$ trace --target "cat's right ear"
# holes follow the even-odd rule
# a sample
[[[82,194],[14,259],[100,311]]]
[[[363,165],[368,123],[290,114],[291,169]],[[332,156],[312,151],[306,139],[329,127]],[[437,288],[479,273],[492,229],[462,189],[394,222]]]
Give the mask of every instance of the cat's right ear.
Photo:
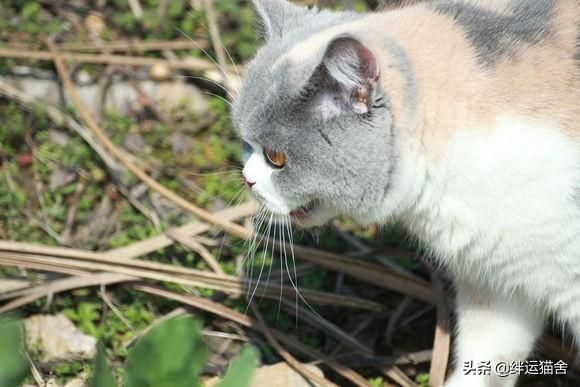
[[[342,35],[331,40],[325,50],[321,61],[310,80],[310,86],[314,92],[312,108],[314,113],[325,119],[333,118],[347,112],[359,114],[365,114],[369,112],[375,95],[379,86],[379,67],[375,56],[372,51],[354,36]]]
[[[252,0],[255,9],[261,21],[266,40],[268,40],[274,37],[281,37],[284,33],[286,31],[290,30],[299,25],[301,18],[308,12],[307,8],[297,6],[285,0]]]

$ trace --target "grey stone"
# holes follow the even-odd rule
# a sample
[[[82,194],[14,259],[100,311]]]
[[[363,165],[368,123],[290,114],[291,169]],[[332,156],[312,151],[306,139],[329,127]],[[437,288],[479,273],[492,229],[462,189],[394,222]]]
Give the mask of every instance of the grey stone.
[[[31,316],[25,320],[26,339],[28,348],[40,349],[42,361],[52,361],[76,359],[80,358],[85,359],[90,359],[95,355],[97,339],[93,337],[80,332],[68,318],[62,314],[56,315],[35,315]]]

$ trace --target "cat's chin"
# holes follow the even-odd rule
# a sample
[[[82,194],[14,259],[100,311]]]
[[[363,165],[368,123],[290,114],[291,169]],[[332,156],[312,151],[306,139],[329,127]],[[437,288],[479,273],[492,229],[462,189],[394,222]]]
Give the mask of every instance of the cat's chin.
[[[292,221],[292,223],[302,228],[308,228],[322,225],[326,223],[336,216],[337,216],[337,212],[333,209],[324,207],[318,207],[314,208],[306,213],[290,214],[290,218]]]

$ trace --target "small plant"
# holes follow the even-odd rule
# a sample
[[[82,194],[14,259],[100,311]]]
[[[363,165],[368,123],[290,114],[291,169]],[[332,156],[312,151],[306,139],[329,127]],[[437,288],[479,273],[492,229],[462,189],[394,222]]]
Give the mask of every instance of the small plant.
[[[207,358],[208,350],[201,336],[201,325],[198,321],[186,317],[165,322],[154,328],[130,350],[124,374],[124,387],[182,387],[200,386],[199,377]],[[15,322],[0,322],[0,386],[7,387],[19,386],[30,372],[23,346],[22,328]],[[244,387],[249,385],[257,357],[257,352],[252,346],[246,346],[231,365],[218,387]],[[118,385],[108,364],[104,346],[99,344],[92,368],[91,387],[117,387]]]
[[[0,386],[12,387],[15,386],[20,386],[22,381],[27,377],[30,372],[23,345],[23,332],[22,328],[19,323],[4,320],[0,320]]]
[[[427,387],[429,384],[429,374],[427,373],[420,373],[416,375],[415,380],[415,381],[419,387]]]

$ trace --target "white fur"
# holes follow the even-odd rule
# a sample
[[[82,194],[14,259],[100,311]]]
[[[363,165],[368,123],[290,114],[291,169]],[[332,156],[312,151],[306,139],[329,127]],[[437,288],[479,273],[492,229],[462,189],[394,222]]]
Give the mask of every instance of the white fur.
[[[280,192],[275,187],[273,182],[272,175],[277,172],[266,161],[262,147],[255,143],[249,143],[253,147],[253,151],[249,158],[246,162],[242,172],[245,177],[255,183],[251,188],[257,196],[263,199],[262,201],[270,211],[276,214],[286,214],[292,209],[284,199]]]
[[[458,369],[447,386],[513,386],[516,378],[490,378],[462,375],[461,362],[471,360],[508,361],[525,359],[530,352],[547,314],[552,312],[560,322],[566,323],[576,339],[580,338],[580,198],[577,189],[580,179],[580,147],[554,126],[512,118],[500,119],[495,128],[466,129],[452,140],[442,159],[430,162],[428,168],[408,176],[399,176],[403,185],[421,184],[416,195],[410,195],[403,218],[414,235],[422,241],[443,266],[451,272],[457,285],[458,340],[455,351]]]

